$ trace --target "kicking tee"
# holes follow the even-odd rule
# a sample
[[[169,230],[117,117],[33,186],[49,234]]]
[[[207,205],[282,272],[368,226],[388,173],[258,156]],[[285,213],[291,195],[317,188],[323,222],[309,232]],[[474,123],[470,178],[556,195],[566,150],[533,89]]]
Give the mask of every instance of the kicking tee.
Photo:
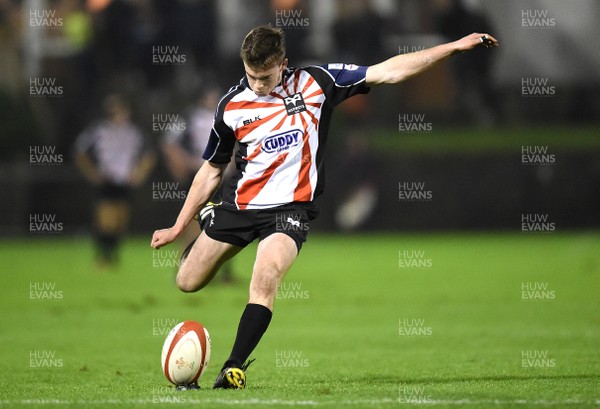
[[[341,63],[321,66],[310,66],[299,68],[287,68],[283,73],[281,82],[268,96],[257,96],[249,86],[245,77],[222,98],[218,105],[209,139],[203,158],[213,163],[224,164],[229,162],[236,142],[240,148],[236,155],[236,172],[223,191],[223,201],[233,204],[240,210],[270,208],[294,202],[310,202],[323,191],[324,177],[324,151],[330,120],[334,107],[349,97],[370,91],[365,82],[367,67]]]

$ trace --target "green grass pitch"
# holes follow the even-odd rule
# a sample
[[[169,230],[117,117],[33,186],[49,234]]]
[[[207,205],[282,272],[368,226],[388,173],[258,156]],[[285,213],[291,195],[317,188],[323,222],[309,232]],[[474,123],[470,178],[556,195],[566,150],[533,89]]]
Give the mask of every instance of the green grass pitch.
[[[248,371],[248,389],[240,391],[210,389],[220,366],[230,351],[239,318],[246,301],[249,277],[256,246],[248,247],[234,262],[238,282],[228,285],[216,281],[199,293],[185,294],[176,290],[170,257],[176,246],[155,254],[148,246],[150,237],[128,239],[122,250],[122,266],[115,272],[97,272],[92,265],[92,241],[80,238],[34,238],[0,242],[2,265],[0,407],[90,407],[107,408],[156,407],[280,407],[353,408],[430,407],[513,408],[536,407],[573,408],[600,407],[600,233],[508,234],[449,234],[344,236],[312,235],[281,288],[271,326],[253,356],[257,360]],[[175,392],[160,371],[160,353],[165,334],[176,322],[188,319],[200,321],[209,329],[213,346],[211,364],[200,380],[200,391]]]

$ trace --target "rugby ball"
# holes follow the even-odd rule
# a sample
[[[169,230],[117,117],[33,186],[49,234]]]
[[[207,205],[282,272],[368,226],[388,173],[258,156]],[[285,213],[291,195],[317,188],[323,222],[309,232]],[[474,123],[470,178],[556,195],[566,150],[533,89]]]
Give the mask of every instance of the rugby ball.
[[[185,321],[176,325],[169,333],[164,343],[162,350],[162,365],[163,371],[167,379],[172,383],[176,385],[191,385],[196,383],[207,367],[209,363],[211,350],[211,343],[208,331],[204,327],[201,323],[193,321]]]

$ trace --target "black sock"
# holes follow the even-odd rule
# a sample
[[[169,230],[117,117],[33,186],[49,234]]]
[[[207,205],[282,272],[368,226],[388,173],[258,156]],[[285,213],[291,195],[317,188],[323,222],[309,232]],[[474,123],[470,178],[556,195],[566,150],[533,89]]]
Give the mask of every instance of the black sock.
[[[272,317],[272,312],[265,306],[258,304],[247,304],[245,309],[241,317],[235,341],[232,350],[231,355],[225,363],[223,368],[232,366],[241,367],[244,362],[255,348],[268,327]]]
[[[97,247],[98,251],[98,259],[103,262],[112,263],[116,262],[116,256],[117,248],[119,244],[120,240],[119,236],[115,234],[105,233],[97,233],[96,238]]]

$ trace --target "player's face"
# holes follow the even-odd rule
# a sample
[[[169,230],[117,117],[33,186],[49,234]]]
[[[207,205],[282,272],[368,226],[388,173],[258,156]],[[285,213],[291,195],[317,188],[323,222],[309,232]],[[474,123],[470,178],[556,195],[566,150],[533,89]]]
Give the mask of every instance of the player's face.
[[[283,61],[268,68],[262,69],[256,69],[251,67],[244,62],[245,72],[251,89],[259,96],[266,96],[281,82],[282,74],[286,67],[288,61],[286,57]]]
[[[129,121],[131,115],[129,109],[125,106],[119,104],[115,104],[115,105],[109,108],[109,115],[112,121],[118,124],[122,124]]]

